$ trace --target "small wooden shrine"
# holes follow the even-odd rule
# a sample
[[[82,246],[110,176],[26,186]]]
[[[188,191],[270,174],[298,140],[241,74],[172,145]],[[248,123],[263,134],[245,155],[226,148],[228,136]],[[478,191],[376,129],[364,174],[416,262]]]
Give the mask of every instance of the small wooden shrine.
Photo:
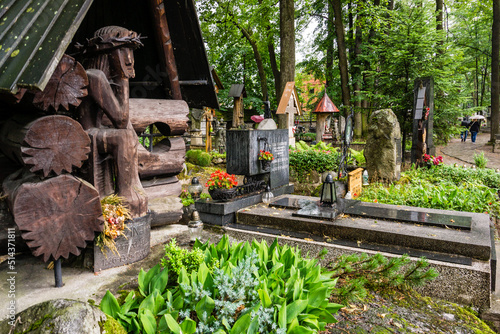
[[[316,142],[323,141],[326,139],[332,139],[332,132],[331,128],[327,122],[328,117],[335,113],[339,112],[339,110],[331,100],[325,90],[323,98],[319,102],[313,112],[317,114],[316,127]]]
[[[298,99],[298,94],[294,82],[287,82],[278,106],[276,113],[279,117],[278,122],[278,129],[288,129],[289,133],[289,145],[295,146],[295,139],[293,130],[294,126],[295,115],[300,115],[302,114],[300,106]]]
[[[169,196],[179,196],[181,189],[177,176],[182,169],[186,148],[181,136],[187,129],[189,108],[219,107],[193,0],[165,0],[132,1],[93,0],[42,0],[29,3],[23,0],[11,0],[0,6],[0,17],[3,26],[0,36],[1,51],[0,60],[0,182],[18,229],[33,253],[46,261],[78,254],[103,228],[100,201],[104,196],[115,193],[124,198],[133,217],[143,217],[149,212],[152,200]],[[175,222],[183,215],[182,206],[162,220],[162,224]],[[150,142],[143,147],[138,139],[143,134]]]

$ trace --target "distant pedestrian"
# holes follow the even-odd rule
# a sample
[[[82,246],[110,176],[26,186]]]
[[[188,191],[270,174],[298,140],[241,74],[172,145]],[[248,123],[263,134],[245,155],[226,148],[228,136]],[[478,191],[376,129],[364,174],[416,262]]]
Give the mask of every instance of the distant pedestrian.
[[[464,142],[466,141],[468,134],[468,129],[470,124],[468,120],[467,122],[467,118],[464,117],[461,123],[462,131],[460,135],[461,137],[461,141]]]
[[[471,141],[474,142],[476,141],[476,137],[478,132],[479,132],[480,126],[480,121],[475,119],[474,119],[470,125],[469,130],[470,128],[471,136]]]

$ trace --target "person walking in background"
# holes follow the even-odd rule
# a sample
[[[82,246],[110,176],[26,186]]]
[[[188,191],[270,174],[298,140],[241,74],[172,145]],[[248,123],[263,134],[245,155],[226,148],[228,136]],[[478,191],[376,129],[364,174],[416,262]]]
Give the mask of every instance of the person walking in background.
[[[460,135],[461,137],[461,141],[464,142],[466,141],[468,134],[468,129],[470,124],[466,117],[464,117],[461,123],[462,131]]]
[[[481,121],[474,119],[470,125],[471,139],[472,142],[474,143],[476,140],[477,133],[479,132],[480,126],[480,122]]]

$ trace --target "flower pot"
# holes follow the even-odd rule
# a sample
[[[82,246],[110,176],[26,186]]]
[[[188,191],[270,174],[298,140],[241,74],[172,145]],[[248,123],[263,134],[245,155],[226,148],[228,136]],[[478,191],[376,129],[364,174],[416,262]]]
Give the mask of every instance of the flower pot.
[[[237,188],[233,188],[229,189],[215,189],[209,190],[209,193],[213,200],[222,201],[224,202],[233,199],[237,194]]]
[[[270,171],[271,167],[272,160],[259,160],[260,162],[262,171],[266,172]]]

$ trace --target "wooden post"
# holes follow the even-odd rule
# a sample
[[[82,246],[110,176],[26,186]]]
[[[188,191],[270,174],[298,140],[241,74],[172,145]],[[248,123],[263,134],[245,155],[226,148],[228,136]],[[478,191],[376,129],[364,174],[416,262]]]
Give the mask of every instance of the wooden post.
[[[351,193],[352,198],[358,197],[360,194],[362,190],[362,178],[363,168],[357,168],[357,169],[349,173],[348,174],[348,189]]]
[[[234,98],[233,115],[232,128],[237,128],[244,123],[244,110],[243,99],[243,95]]]
[[[157,41],[163,46],[163,51],[162,58],[164,58],[172,92],[171,93],[174,100],[182,100],[182,96],[180,86],[176,64],[173,49],[172,43],[167,20],[165,13],[164,0],[150,0],[151,6],[155,20],[155,22],[159,22],[159,24],[155,25],[156,30],[155,32]]]

